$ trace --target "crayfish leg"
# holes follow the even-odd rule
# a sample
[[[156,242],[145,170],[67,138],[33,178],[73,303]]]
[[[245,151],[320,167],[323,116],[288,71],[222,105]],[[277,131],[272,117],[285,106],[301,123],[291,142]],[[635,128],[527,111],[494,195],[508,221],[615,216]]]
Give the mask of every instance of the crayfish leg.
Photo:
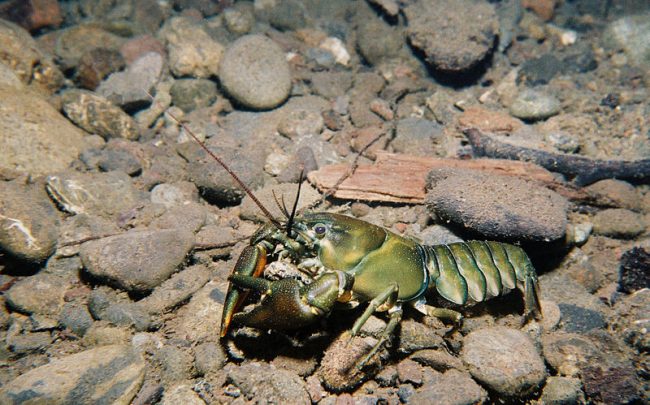
[[[259,277],[262,273],[266,264],[267,251],[263,245],[259,244],[252,246],[248,246],[244,248],[233,270],[233,275]],[[231,282],[228,287],[223,309],[221,322],[220,333],[221,338],[225,337],[228,331],[233,316],[239,309],[248,296],[249,292],[241,289],[239,286]]]
[[[392,284],[369,302],[369,303],[363,314],[356,320],[351,330],[351,337],[356,336],[362,327],[369,318],[380,306],[385,305],[389,308],[392,308],[396,301],[398,296],[399,288],[397,284]]]
[[[380,337],[377,342],[367,354],[360,361],[355,364],[355,368],[358,370],[362,369],[377,352],[391,337],[397,325],[398,325],[402,318],[403,311],[400,305],[396,305],[389,310],[390,316],[389,322],[382,332]]]
[[[453,323],[457,325],[462,321],[463,316],[460,312],[450,309],[446,308],[442,308],[425,305],[426,315],[437,318],[443,321],[449,322]]]

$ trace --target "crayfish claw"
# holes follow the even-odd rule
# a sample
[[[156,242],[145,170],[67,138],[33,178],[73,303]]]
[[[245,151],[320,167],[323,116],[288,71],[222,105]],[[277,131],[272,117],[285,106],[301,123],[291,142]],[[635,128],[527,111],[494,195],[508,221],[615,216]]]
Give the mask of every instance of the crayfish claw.
[[[309,305],[304,302],[301,296],[301,290],[303,286],[300,282],[294,279],[284,279],[276,281],[270,281],[258,278],[250,278],[243,276],[232,276],[232,282],[242,287],[254,289],[265,294],[261,301],[248,311],[234,314],[232,322],[261,329],[294,329],[311,323],[316,316]]]

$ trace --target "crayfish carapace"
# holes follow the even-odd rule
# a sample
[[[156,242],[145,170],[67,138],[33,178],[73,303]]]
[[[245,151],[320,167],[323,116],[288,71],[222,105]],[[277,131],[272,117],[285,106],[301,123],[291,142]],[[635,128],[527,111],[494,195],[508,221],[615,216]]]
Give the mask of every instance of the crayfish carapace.
[[[220,332],[222,338],[227,336],[231,323],[263,329],[297,329],[328,316],[333,309],[367,304],[366,309],[352,326],[351,335],[355,336],[374,312],[388,312],[389,321],[376,344],[356,366],[360,369],[391,336],[402,317],[403,307],[410,306],[427,315],[457,321],[462,317],[454,310],[427,305],[427,298],[436,295],[449,302],[460,306],[490,299],[518,288],[523,292],[526,319],[541,316],[537,275],[529,258],[522,248],[507,243],[474,241],[428,246],[364,221],[343,215],[323,212],[295,214],[296,203],[291,213],[283,206],[286,222],[276,220],[227,165],[186,129],[207,153],[223,166],[260,208],[270,221],[255,232],[241,254],[229,279],[230,283],[225,299]],[[292,278],[271,281],[263,278],[262,274],[269,258],[276,260],[289,260],[310,275],[308,284]],[[263,297],[249,311],[240,311],[250,289],[259,292]]]

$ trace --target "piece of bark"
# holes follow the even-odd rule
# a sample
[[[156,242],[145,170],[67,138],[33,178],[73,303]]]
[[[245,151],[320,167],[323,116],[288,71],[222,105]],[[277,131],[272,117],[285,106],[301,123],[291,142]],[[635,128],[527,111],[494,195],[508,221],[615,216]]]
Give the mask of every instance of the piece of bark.
[[[592,159],[580,156],[548,152],[514,145],[499,141],[475,128],[468,128],[463,131],[468,138],[475,154],[492,158],[505,159],[535,163],[551,171],[561,173],[573,178],[573,182],[579,186],[584,186],[595,182],[599,180],[615,178],[620,179],[647,180],[650,176],[650,159],[646,159],[634,161]]]
[[[576,200],[589,199],[584,191],[572,188],[556,181],[552,173],[541,167],[531,163],[496,159],[480,159],[464,160],[445,158],[424,157],[383,152],[378,152],[376,162],[371,165],[360,165],[351,176],[341,183],[333,195],[337,198],[345,199],[419,204],[424,202],[427,173],[436,168],[463,168],[503,175],[509,175],[535,181],[554,190],[568,198]],[[310,173],[308,180],[323,192],[334,186],[340,178],[348,172],[349,164],[337,164],[323,167]]]

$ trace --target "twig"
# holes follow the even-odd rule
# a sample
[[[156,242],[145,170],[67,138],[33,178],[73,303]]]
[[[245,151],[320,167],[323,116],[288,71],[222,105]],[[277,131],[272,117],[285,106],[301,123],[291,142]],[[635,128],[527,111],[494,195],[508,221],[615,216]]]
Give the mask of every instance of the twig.
[[[616,178],[643,181],[650,178],[650,159],[646,159],[634,161],[612,160],[601,160],[565,154],[555,153],[517,146],[499,141],[475,128],[469,128],[463,130],[477,156],[532,162],[552,171],[573,177],[573,182],[579,186],[584,186],[603,179]]]

